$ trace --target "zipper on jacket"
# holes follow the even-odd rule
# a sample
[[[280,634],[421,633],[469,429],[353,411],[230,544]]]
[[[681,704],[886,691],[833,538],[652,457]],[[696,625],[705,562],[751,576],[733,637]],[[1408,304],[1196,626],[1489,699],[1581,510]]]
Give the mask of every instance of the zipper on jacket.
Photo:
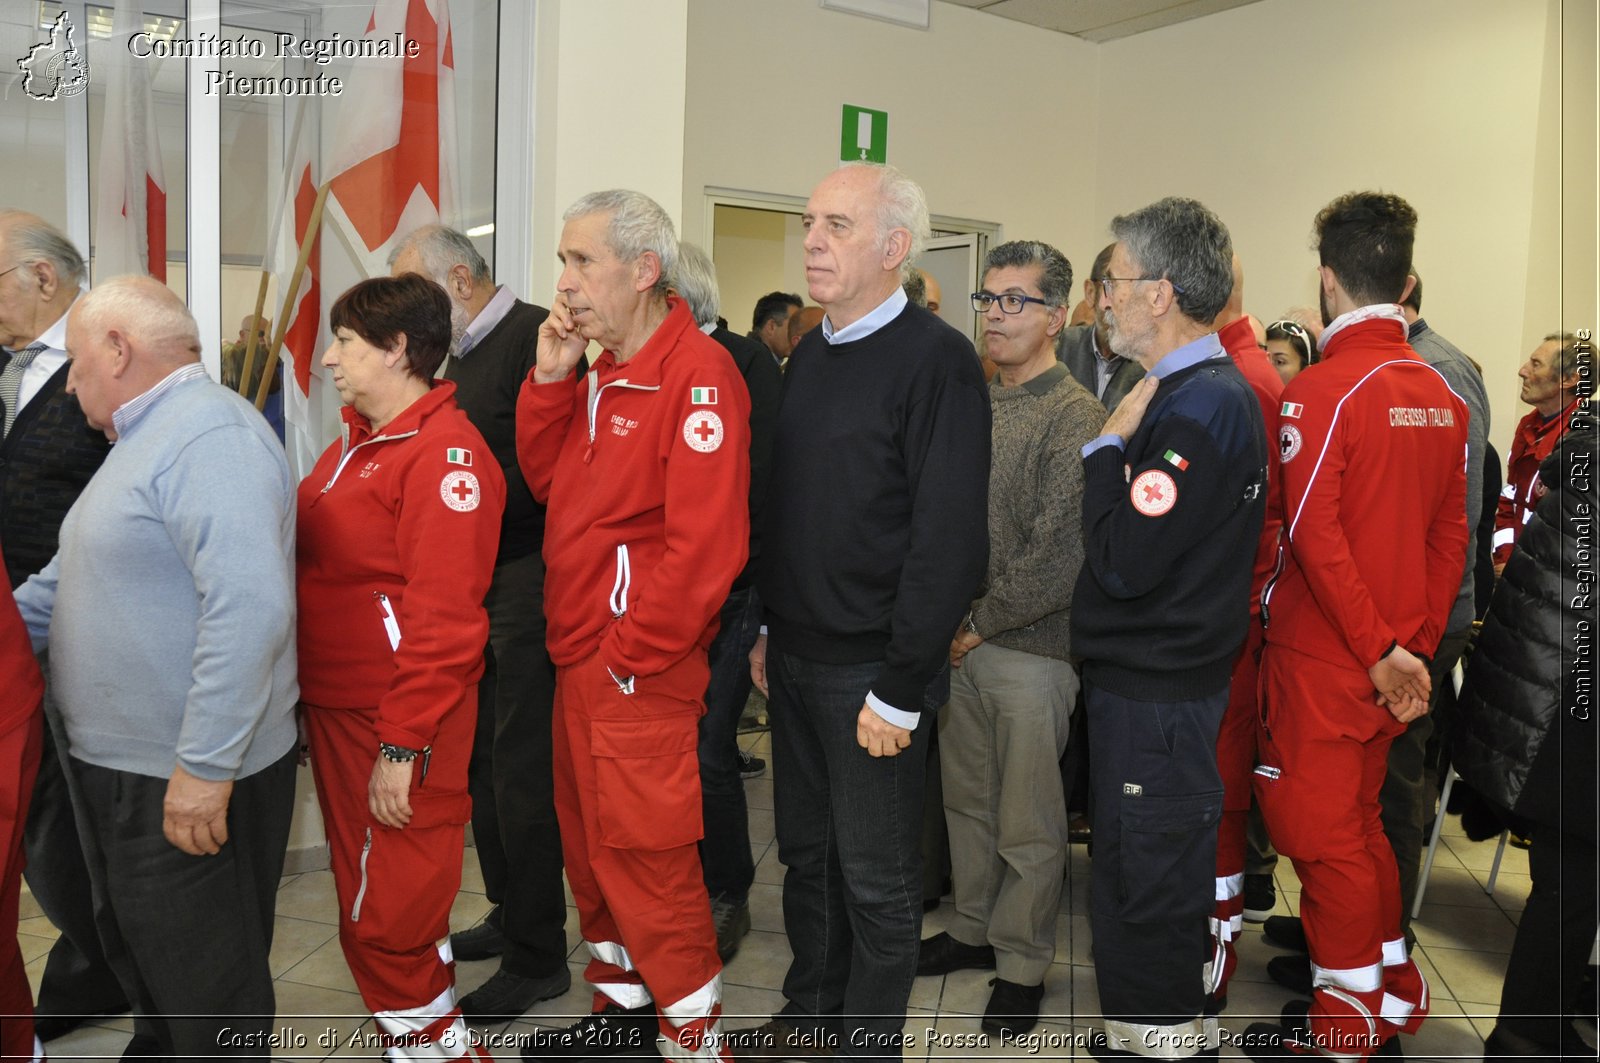
[[[407,438],[416,435],[418,430],[413,430],[395,435],[382,435],[376,436],[350,447],[347,434],[343,442],[343,448],[340,459],[333,473],[321,490],[318,494],[325,494],[333,487],[351,458],[357,450],[375,443],[391,441]]]
[[[627,610],[627,598],[631,583],[631,564],[627,544],[619,544],[616,549],[616,574],[609,604],[614,618],[619,619],[624,616]]]
[[[591,369],[588,374],[589,392],[587,403],[588,427],[588,445],[584,455],[584,464],[592,462],[593,451],[597,436],[598,410],[601,394],[604,390],[614,387],[653,392],[661,390],[659,385],[653,386],[630,383],[627,379],[613,380],[602,385],[598,384],[598,369]]]
[[[401,641],[401,633],[396,615],[389,599],[385,593],[378,591],[374,591],[373,596],[385,630],[392,651],[397,651]]]
[[[369,826],[365,831],[365,839],[360,859],[360,886],[352,905],[351,922],[359,922],[361,909],[368,883],[368,873],[367,869],[372,843],[372,830]]]

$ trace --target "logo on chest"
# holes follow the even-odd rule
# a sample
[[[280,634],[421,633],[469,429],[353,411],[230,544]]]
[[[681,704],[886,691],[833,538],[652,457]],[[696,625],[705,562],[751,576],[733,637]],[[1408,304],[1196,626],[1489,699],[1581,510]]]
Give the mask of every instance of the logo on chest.
[[[640,422],[636,419],[625,417],[619,414],[611,414],[610,419],[610,431],[616,436],[626,436],[634,429],[638,427]]]
[[[380,468],[380,462],[368,461],[362,468],[359,474],[359,478],[369,478],[375,474]]]

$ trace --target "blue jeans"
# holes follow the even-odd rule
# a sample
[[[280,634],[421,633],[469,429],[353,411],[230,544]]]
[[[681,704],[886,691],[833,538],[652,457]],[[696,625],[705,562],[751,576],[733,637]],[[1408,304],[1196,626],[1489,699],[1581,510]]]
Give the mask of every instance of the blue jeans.
[[[788,1002],[781,1014],[790,1023],[823,1033],[841,1057],[899,1060],[903,1054],[893,1038],[901,1031],[917,963],[922,917],[920,837],[927,740],[935,716],[925,712],[908,748],[894,757],[874,758],[856,743],[857,718],[881,663],[833,665],[795,657],[769,642],[766,667],[772,703],[776,825],[780,861],[787,867],[783,898],[786,931],[794,957],[782,988]]]
[[[730,901],[746,902],[755,871],[750,850],[746,799],[738,755],[737,726],[752,686],[748,656],[760,631],[761,603],[753,587],[732,590],[720,610],[720,628],[708,652],[710,675],[705,696],[706,712],[700,721],[698,751],[704,827],[700,853],[705,883],[709,896],[726,895]]]

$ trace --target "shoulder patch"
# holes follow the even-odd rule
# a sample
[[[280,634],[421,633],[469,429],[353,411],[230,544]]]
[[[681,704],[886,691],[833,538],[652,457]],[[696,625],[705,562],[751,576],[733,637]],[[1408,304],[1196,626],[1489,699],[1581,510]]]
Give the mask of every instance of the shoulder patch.
[[[441,483],[440,490],[441,498],[450,509],[462,512],[467,512],[477,509],[481,500],[481,493],[478,479],[473,473],[462,470],[447,472]]]
[[[1280,450],[1280,461],[1284,463],[1291,461],[1300,453],[1303,446],[1303,435],[1295,424],[1285,424],[1280,427],[1278,442]]]
[[[714,387],[690,387],[690,403],[697,405],[718,405],[718,389]]]
[[[705,453],[713,452],[720,448],[724,437],[724,428],[721,419],[715,412],[708,410],[694,410],[684,422],[683,435],[686,443],[694,450]]]
[[[1303,404],[1288,402],[1287,401],[1282,404],[1281,411],[1281,416],[1283,417],[1299,419],[1302,416],[1304,408]]]
[[[1148,517],[1159,517],[1170,511],[1176,503],[1178,492],[1176,483],[1168,473],[1159,469],[1148,469],[1133,480],[1130,490],[1130,500],[1139,513]]]
[[[471,450],[463,448],[447,448],[447,454],[446,459],[447,463],[460,465],[470,467],[473,463]]]

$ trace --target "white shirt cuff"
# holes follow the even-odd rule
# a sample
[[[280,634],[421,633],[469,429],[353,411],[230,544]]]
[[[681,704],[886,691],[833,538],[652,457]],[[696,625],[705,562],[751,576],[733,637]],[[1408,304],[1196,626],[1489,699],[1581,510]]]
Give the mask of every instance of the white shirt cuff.
[[[867,706],[883,719],[889,723],[907,730],[915,730],[920,720],[921,712],[907,712],[893,707],[884,702],[869,690],[865,699]]]

